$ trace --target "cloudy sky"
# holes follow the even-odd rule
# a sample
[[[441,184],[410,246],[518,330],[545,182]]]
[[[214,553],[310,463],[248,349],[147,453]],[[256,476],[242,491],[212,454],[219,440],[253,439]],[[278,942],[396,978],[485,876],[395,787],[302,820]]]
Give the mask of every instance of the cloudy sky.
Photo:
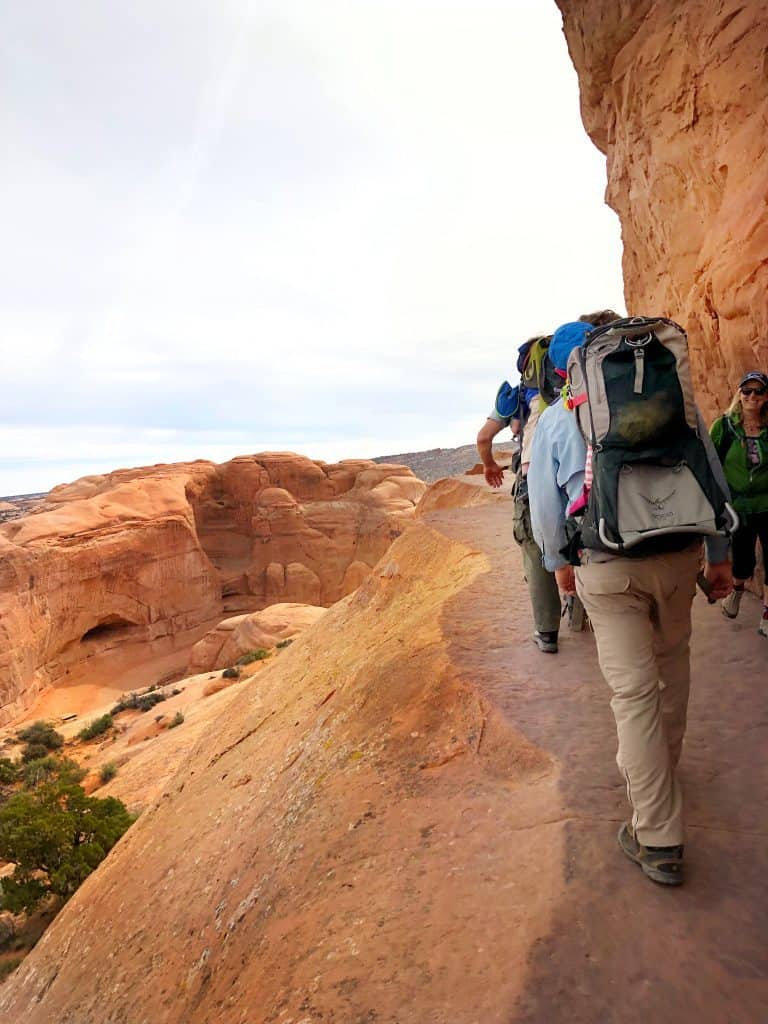
[[[514,374],[515,347],[528,336],[600,306],[623,309],[618,220],[603,204],[605,160],[589,142],[579,119],[578,90],[553,0],[136,0],[73,0],[65,5],[6,0],[3,6],[0,192],[0,323],[3,399],[0,415],[0,495],[47,489],[58,482],[122,466],[288,448],[328,460],[471,443],[502,380]]]

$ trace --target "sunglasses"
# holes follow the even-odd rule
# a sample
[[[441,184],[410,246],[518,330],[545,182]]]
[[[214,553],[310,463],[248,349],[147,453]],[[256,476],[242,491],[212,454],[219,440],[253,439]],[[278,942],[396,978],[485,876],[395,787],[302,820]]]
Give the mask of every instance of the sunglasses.
[[[761,387],[755,388],[751,388],[743,387],[740,389],[742,396],[757,396],[761,397],[768,394],[768,389]]]

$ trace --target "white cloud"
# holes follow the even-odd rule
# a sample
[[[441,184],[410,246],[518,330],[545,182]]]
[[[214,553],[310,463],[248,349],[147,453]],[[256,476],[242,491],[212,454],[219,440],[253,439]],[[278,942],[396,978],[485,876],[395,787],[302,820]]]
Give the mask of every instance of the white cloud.
[[[231,445],[334,451],[333,457],[465,443],[473,438],[502,378],[513,374],[514,350],[523,338],[601,305],[621,306],[619,223],[602,202],[604,167],[579,121],[577,87],[553,2],[326,0],[229,0],[217,3],[140,0],[126,9],[85,0],[42,17],[21,0],[10,0],[4,51],[10,79],[3,101],[9,158],[0,169],[0,210],[8,243],[0,260],[0,365],[7,391],[0,419],[6,430],[0,493],[16,492],[38,472],[41,488],[62,468],[77,475],[106,465],[236,454]],[[69,462],[58,461],[57,439],[66,436]]]

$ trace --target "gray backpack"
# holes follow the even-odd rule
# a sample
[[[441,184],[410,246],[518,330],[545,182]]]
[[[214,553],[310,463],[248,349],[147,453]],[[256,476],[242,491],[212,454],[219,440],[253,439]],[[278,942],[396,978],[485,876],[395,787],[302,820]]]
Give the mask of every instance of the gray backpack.
[[[592,449],[592,485],[580,528],[580,546],[632,556],[681,549],[697,535],[730,534],[739,523],[712,471],[700,434],[690,375],[687,338],[681,326],[668,319],[637,317],[619,320],[589,333],[582,348],[574,349],[569,358],[566,404],[575,410],[581,432]]]

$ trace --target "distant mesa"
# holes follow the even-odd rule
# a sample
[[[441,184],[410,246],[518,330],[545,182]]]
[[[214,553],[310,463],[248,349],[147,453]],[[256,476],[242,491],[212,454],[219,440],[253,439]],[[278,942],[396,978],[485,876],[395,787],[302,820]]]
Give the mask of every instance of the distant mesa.
[[[118,470],[53,488],[39,512],[0,525],[0,725],[16,718],[50,687],[62,688],[61,701],[51,707],[65,709],[67,691],[85,704],[154,681],[147,676],[159,665],[164,675],[183,674],[191,647],[223,618],[259,611],[273,604],[305,604],[327,607],[357,587],[393,541],[409,525],[426,486],[406,466],[351,459],[331,465],[286,451],[241,456],[221,465],[205,461]]]

